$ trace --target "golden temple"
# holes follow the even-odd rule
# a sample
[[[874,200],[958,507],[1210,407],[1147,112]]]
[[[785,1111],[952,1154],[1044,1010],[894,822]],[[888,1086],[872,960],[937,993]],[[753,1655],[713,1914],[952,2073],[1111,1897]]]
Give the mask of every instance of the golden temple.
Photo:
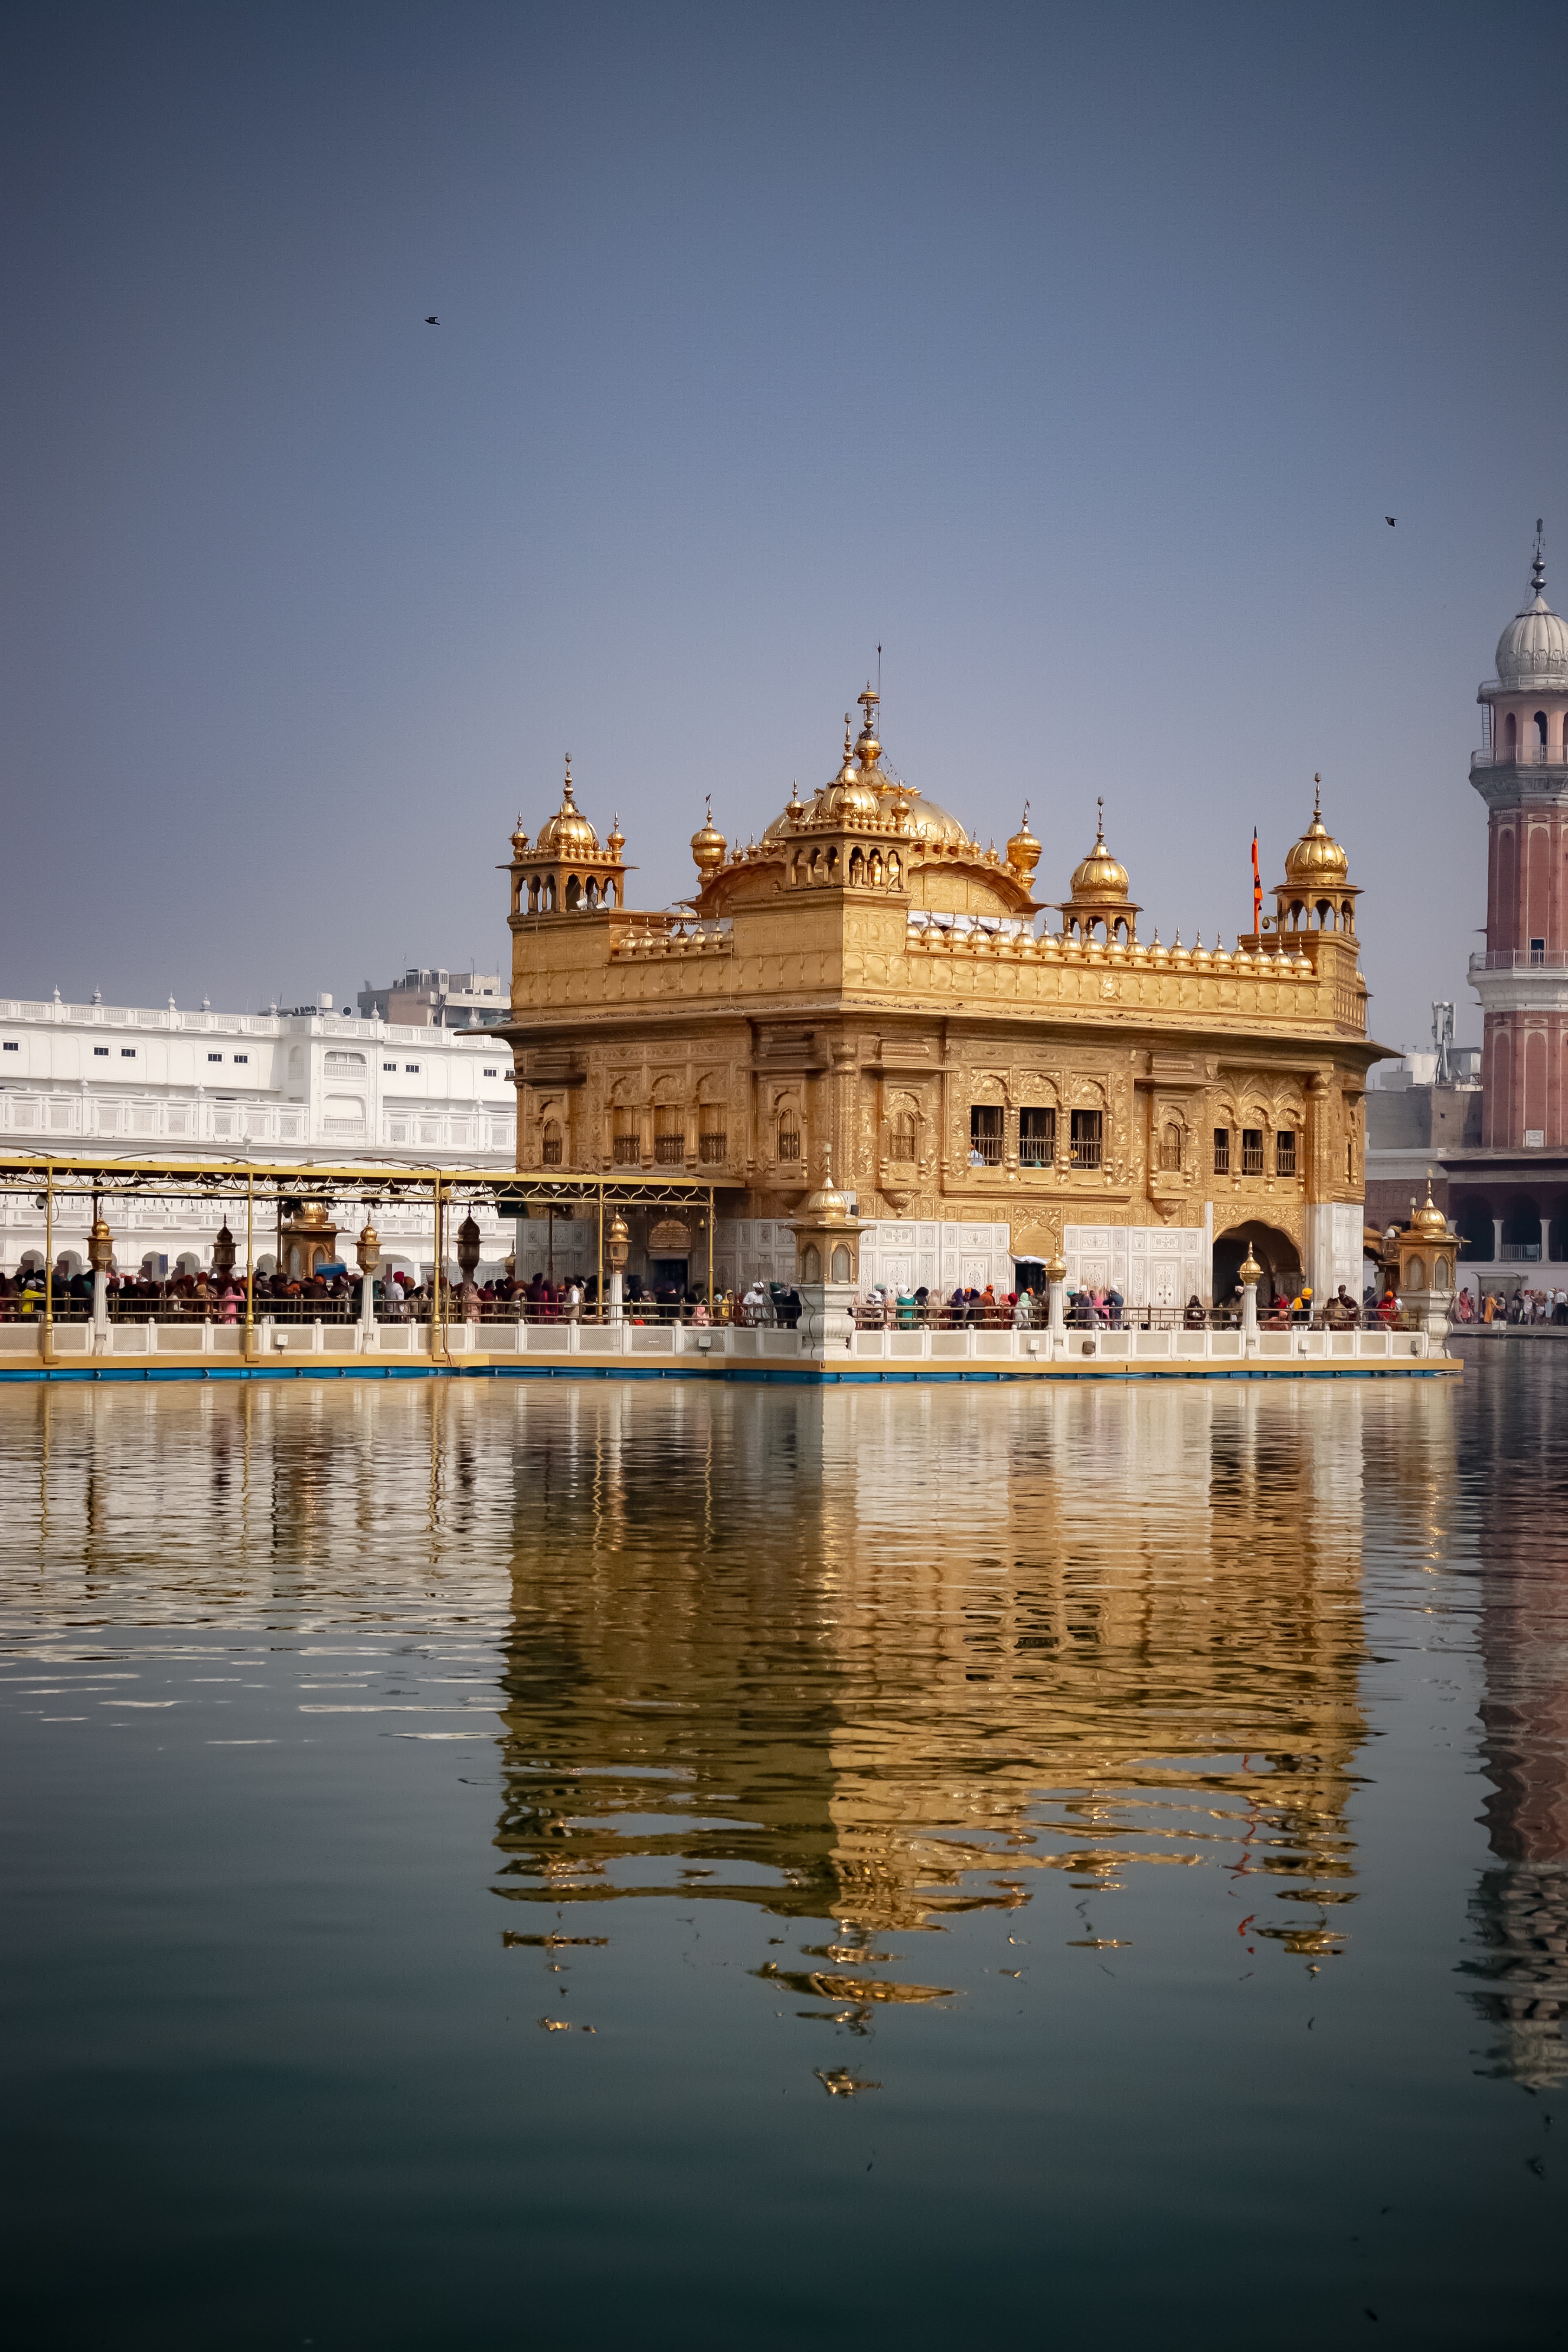
[[[1012,1289],[1025,1271],[1062,1255],[1070,1282],[1117,1286],[1131,1307],[1229,1296],[1249,1247],[1272,1286],[1362,1289],[1364,1082],[1383,1049],[1369,1041],[1348,857],[1317,809],[1288,856],[1274,913],[1231,947],[1141,940],[1130,877],[1100,833],[1057,903],[1034,895],[1043,848],[1025,817],[1001,854],[891,771],[878,736],[879,696],[868,686],[858,739],[847,719],[841,764],[808,800],[795,792],[758,837],[732,846],[708,814],[692,837],[693,896],[673,911],[630,908],[619,818],[602,845],[567,772],[561,806],[531,843],[520,819],[509,859],[519,1170],[682,1171],[716,1186],[715,1268],[720,1285],[795,1278],[791,1214],[829,1171],[861,1219],[862,1284]],[[678,1282],[707,1263],[689,1225],[650,1211],[632,1222],[631,1269]]]

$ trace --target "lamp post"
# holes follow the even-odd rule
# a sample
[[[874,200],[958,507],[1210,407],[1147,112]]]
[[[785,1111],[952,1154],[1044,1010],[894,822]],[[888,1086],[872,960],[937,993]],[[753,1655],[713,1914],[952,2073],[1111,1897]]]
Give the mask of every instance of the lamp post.
[[[99,1203],[95,1201],[95,1214],[89,1236],[88,1256],[93,1277],[93,1327],[95,1352],[104,1352],[107,1338],[107,1276],[112,1264],[113,1245],[110,1228],[99,1212]]]
[[[1045,1270],[1048,1289],[1047,1328],[1052,1341],[1051,1353],[1065,1352],[1065,1288],[1067,1268],[1065,1261],[1058,1252],[1046,1264]],[[1060,1350],[1057,1345],[1058,1339],[1063,1343]]]
[[[232,1286],[236,1254],[236,1243],[226,1218],[213,1245],[211,1259],[214,1294],[221,1298]]]
[[[375,1326],[374,1277],[381,1258],[378,1234],[368,1219],[357,1239],[356,1255],[362,1276],[360,1318],[362,1332],[362,1349],[368,1349]]]
[[[1247,1255],[1238,1271],[1243,1291],[1241,1327],[1243,1354],[1252,1354],[1258,1351],[1258,1331],[1257,1307],[1257,1289],[1262,1270],[1249,1244]]]
[[[617,1210],[607,1230],[605,1248],[611,1268],[609,1282],[609,1318],[612,1323],[620,1323],[624,1318],[623,1292],[623,1273],[629,1253],[629,1231],[623,1215]]]
[[[477,1297],[474,1276],[479,1259],[481,1242],[478,1224],[471,1213],[460,1223],[457,1237],[457,1255],[461,1277],[461,1292],[465,1319],[475,1322],[479,1319]]]

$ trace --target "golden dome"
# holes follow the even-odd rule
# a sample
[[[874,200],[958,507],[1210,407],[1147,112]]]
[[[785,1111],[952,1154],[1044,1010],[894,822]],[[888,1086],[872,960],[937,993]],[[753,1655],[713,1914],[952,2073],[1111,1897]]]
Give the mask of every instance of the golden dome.
[[[700,873],[707,874],[716,869],[723,861],[727,845],[725,838],[712,824],[710,796],[708,797],[705,823],[691,837],[690,847],[695,865]]]
[[[574,804],[570,757],[568,753],[561,810],[541,828],[535,845],[535,855],[578,856],[597,852],[598,841],[595,827]]]
[[[1248,1286],[1256,1286],[1260,1279],[1262,1268],[1256,1259],[1249,1243],[1246,1257],[1238,1269],[1238,1276],[1243,1285]]]
[[[1026,881],[1032,877],[1042,853],[1042,845],[1028,826],[1028,803],[1026,802],[1018,831],[1010,838],[1006,845],[1007,861]]]
[[[1127,900],[1130,887],[1128,872],[1110,853],[1104,842],[1101,802],[1101,814],[1095,844],[1089,854],[1075,869],[1071,878],[1070,889],[1072,900],[1091,903]]]
[[[1321,818],[1321,793],[1316,794],[1313,817],[1306,831],[1287,854],[1285,864],[1287,886],[1334,885],[1344,881],[1348,873],[1348,856],[1342,846],[1331,838]]]
[[[605,845],[611,855],[618,858],[621,851],[625,845],[626,837],[619,827],[618,812],[613,818],[612,829]]]
[[[529,835],[523,826],[521,813],[516,826],[510,837],[510,844],[514,858],[521,858],[527,851]]]
[[[1447,1238],[1448,1232],[1447,1219],[1444,1212],[1433,1202],[1431,1192],[1432,1179],[1428,1173],[1426,1202],[1419,1208],[1413,1206],[1411,1229],[1417,1234],[1433,1238]]]
[[[304,1202],[293,1222],[298,1227],[323,1227],[327,1223],[327,1204],[320,1199],[312,1199]]]

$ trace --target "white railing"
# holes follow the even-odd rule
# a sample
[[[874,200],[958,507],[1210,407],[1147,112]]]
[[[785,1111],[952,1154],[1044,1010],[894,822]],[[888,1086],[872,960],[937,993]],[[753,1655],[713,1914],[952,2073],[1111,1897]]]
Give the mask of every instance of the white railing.
[[[443,1330],[447,1352],[456,1360],[481,1355],[489,1362],[577,1360],[605,1367],[624,1357],[682,1358],[690,1370],[769,1361],[867,1377],[953,1375],[965,1368],[1055,1367],[1084,1373],[1173,1364],[1288,1373],[1293,1363],[1405,1365],[1444,1358],[1445,1348],[1423,1332],[1378,1328],[1264,1330],[1249,1345],[1239,1329],[991,1330],[986,1328],[853,1331],[848,1342],[814,1348],[794,1330],[625,1320],[619,1323],[470,1323],[454,1320]],[[241,1326],[166,1324],[114,1319],[96,1339],[90,1322],[57,1325],[53,1343],[58,1356],[238,1355],[244,1344]],[[264,1317],[256,1328],[259,1356],[428,1357],[431,1339],[428,1324],[277,1323]],[[42,1352],[42,1325],[30,1320],[0,1325],[0,1365]]]
[[[78,1094],[66,1095],[19,1086],[0,1092],[0,1136],[57,1140],[113,1138],[130,1142],[216,1143],[235,1150],[247,1145],[309,1142],[314,1139],[308,1108],[264,1103],[221,1103],[206,1098],[174,1103],[161,1099],[113,1102]],[[470,1112],[383,1118],[380,1145],[398,1151],[510,1157],[515,1148],[515,1120]],[[323,1139],[363,1149],[375,1140],[370,1123],[322,1117],[315,1129]]]
[[[1484,745],[1473,751],[1471,756],[1471,767],[1487,768],[1509,766],[1561,768],[1568,764],[1568,751],[1561,745],[1541,744],[1538,740],[1528,740],[1514,746],[1504,744]]]

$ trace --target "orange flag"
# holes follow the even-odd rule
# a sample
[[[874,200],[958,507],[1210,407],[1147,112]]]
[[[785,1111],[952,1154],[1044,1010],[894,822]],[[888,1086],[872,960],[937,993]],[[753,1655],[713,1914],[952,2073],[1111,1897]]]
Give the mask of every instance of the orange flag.
[[[1254,936],[1260,936],[1262,895],[1260,880],[1257,828],[1255,827],[1252,844],[1253,898],[1254,914]]]

